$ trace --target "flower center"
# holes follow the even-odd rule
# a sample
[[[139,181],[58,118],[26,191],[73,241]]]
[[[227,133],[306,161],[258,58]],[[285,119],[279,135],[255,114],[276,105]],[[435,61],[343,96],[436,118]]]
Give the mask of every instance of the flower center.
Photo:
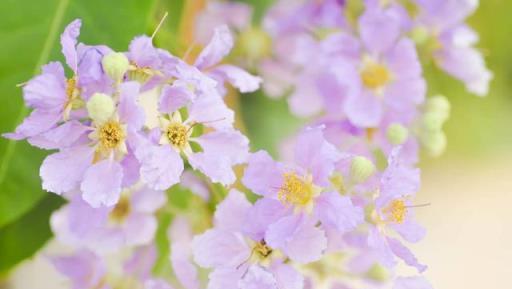
[[[391,79],[391,75],[387,67],[381,64],[372,62],[366,64],[360,74],[364,86],[368,88],[373,90],[378,89],[386,85]]]
[[[272,248],[270,248],[266,243],[264,239],[256,244],[253,250],[257,255],[259,258],[264,259],[265,259],[270,256],[273,252]]]
[[[127,218],[130,213],[131,209],[131,205],[128,197],[126,196],[122,196],[112,211],[110,212],[109,217],[111,220],[117,223],[121,223]]]
[[[393,221],[397,223],[403,223],[404,220],[407,213],[407,207],[404,201],[402,200],[395,200],[391,202],[391,204],[383,211],[388,214],[392,221]]]
[[[178,123],[171,123],[168,127],[167,126],[166,135],[170,143],[174,146],[180,149],[183,149],[186,145],[188,141],[188,129],[185,125]]]
[[[278,193],[278,198],[281,202],[298,206],[304,206],[308,204],[313,199],[314,191],[313,184],[306,182],[294,173],[284,173],[284,182],[283,186]]]
[[[125,137],[124,132],[119,122],[114,121],[110,121],[101,126],[99,134],[99,139],[101,144],[103,148],[109,149],[113,149],[117,147],[121,144]]]

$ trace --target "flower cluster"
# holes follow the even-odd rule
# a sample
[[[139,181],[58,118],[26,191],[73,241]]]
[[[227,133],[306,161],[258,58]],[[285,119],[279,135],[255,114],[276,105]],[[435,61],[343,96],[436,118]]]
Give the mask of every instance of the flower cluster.
[[[116,52],[106,46],[78,44],[81,20],[70,22],[61,36],[62,51],[68,68],[53,61],[23,86],[23,98],[32,112],[7,138],[28,141],[32,146],[51,151],[39,168],[43,189],[63,196],[69,202],[51,215],[51,225],[57,240],[76,249],[72,255],[50,258],[57,270],[70,279],[72,289],[92,288],[199,289],[240,289],[367,288],[424,289],[432,287],[420,274],[427,269],[406,246],[422,240],[426,232],[414,219],[415,210],[428,205],[414,202],[420,186],[420,172],[417,166],[420,146],[433,155],[441,154],[447,142],[441,127],[450,115],[450,104],[444,96],[426,97],[427,83],[423,76],[423,61],[433,60],[443,71],[464,82],[470,92],[485,95],[492,75],[474,46],[478,37],[463,21],[476,8],[477,0],[409,0],[401,1],[279,0],[265,15],[261,27],[250,25],[251,11],[245,4],[211,1],[197,19],[196,40],[205,47],[189,62],[153,45],[153,36],[135,36],[126,52]],[[248,139],[234,126],[234,112],[226,103],[226,96],[235,89],[242,93],[254,92],[261,86],[268,97],[286,97],[291,113],[310,122],[283,145],[282,162],[276,160],[265,151],[250,152]],[[157,260],[162,258],[156,236],[159,226],[170,247],[168,274],[154,274]],[[171,201],[177,188],[194,194],[185,209],[175,207]],[[393,270],[401,262],[417,270],[418,276],[400,277]],[[261,78],[225,61],[226,57],[251,71],[257,71]],[[172,224],[165,235],[169,221],[162,221],[161,214],[172,214]],[[115,256],[118,266],[109,266],[108,257]]]

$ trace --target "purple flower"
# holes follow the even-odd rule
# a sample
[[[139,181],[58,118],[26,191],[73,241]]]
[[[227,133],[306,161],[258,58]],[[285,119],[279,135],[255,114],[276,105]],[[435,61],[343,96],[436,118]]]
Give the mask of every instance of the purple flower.
[[[235,190],[231,190],[228,196],[217,208],[214,218],[214,227],[200,235],[195,237],[192,244],[195,262],[202,267],[214,269],[209,276],[208,288],[213,289],[240,288],[244,289],[257,288],[302,288],[303,277],[291,267],[283,263],[283,259],[280,254],[268,245],[264,239],[254,239],[244,233],[246,224],[251,224],[251,218],[247,215],[252,206],[241,193]]]
[[[432,49],[433,56],[438,66],[449,74],[458,79],[463,81],[469,91],[483,97],[488,93],[489,85],[493,75],[486,67],[483,55],[474,47],[479,39],[475,31],[474,31],[464,23],[464,20],[475,11],[478,5],[478,1],[470,0],[456,1],[452,0],[446,1],[441,1],[437,0],[431,1],[418,0],[417,3],[420,9],[420,13],[416,20],[415,26],[420,30],[426,30],[430,37],[432,37],[436,45]]]
[[[83,194],[83,198],[92,206],[97,207],[102,205],[111,206],[115,204],[119,198],[123,184],[133,182],[129,177],[133,177],[133,166],[137,167],[138,163],[132,161],[130,147],[134,150],[136,134],[144,122],[144,113],[135,101],[135,97],[138,93],[139,85],[133,82],[127,82],[120,85],[120,101],[117,109],[101,121],[93,121],[87,129],[83,129],[83,134],[77,137],[80,141],[73,145],[47,157],[41,166],[40,173],[43,183],[43,189],[59,194],[66,193],[80,188]],[[105,98],[111,98],[106,94]]]
[[[175,97],[190,93],[187,88],[176,85],[163,87],[160,102],[160,109],[162,113],[158,119],[159,127],[154,130],[155,140],[141,140],[145,143],[136,153],[141,162],[141,177],[151,187],[158,189],[165,189],[178,182],[183,170],[182,156],[189,162],[191,166],[208,176],[212,181],[224,184],[230,184],[234,182],[236,177],[232,169],[233,166],[244,162],[248,153],[248,141],[246,137],[232,127],[233,119],[233,113],[225,104],[218,94],[196,96],[192,99],[185,97],[183,102],[173,103]],[[187,119],[182,118],[183,110],[187,111]],[[205,133],[199,127],[208,128],[209,132]]]
[[[295,165],[287,167],[280,163],[274,162],[268,154],[262,151],[253,154],[250,158],[242,182],[255,193],[264,197],[255,204],[255,208],[260,212],[270,211],[274,212],[271,219],[255,222],[250,232],[255,235],[264,235],[269,245],[282,250],[294,261],[305,263],[318,260],[326,248],[327,242],[324,231],[331,228],[342,232],[346,232],[353,229],[364,220],[362,210],[354,205],[349,197],[341,196],[335,189],[331,189],[330,177],[334,171],[336,162],[340,160],[340,155],[334,147],[324,139],[322,127],[305,129],[298,137],[295,148]],[[315,225],[318,221],[322,222],[320,228]],[[251,218],[258,221],[257,215]],[[304,246],[311,249],[303,251]],[[265,225],[269,227],[264,231]]]
[[[97,252],[110,252],[125,247],[130,247],[149,244],[153,240],[157,227],[157,221],[154,214],[166,201],[164,192],[151,190],[146,187],[135,186],[124,190],[119,200],[115,206],[107,207],[93,208],[81,198],[78,193],[73,196],[68,204],[53,214],[51,220],[51,226],[58,240],[66,244],[79,248],[85,248]]]
[[[376,8],[369,8],[359,19],[359,29],[362,47],[359,55],[355,59],[350,55],[347,60],[354,65],[344,72],[350,76],[343,78],[349,88],[344,109],[347,116],[351,122],[360,127],[378,127],[386,113],[401,114],[416,110],[418,105],[424,101],[426,89],[421,67],[414,44],[410,39],[400,38],[401,30],[401,20],[400,13],[391,8],[385,10]]]
[[[371,214],[372,222],[376,225],[369,230],[368,243],[369,247],[375,249],[380,255],[384,264],[389,265],[394,265],[394,255],[404,260],[408,265],[416,267],[420,271],[424,271],[426,267],[418,262],[414,256],[399,240],[389,237],[389,230],[394,231],[407,241],[412,242],[418,242],[425,236],[425,229],[415,222],[412,209],[416,206],[412,202],[412,198],[419,188],[419,169],[415,169],[403,164],[400,159],[400,147],[398,147],[392,153],[388,161],[388,168],[382,173],[379,186],[379,193],[375,201],[375,209]]]

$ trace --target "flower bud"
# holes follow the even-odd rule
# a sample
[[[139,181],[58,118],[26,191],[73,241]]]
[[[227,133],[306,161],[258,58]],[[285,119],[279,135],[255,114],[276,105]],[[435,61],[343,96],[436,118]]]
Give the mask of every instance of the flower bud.
[[[443,131],[439,131],[435,132],[424,132],[421,136],[421,142],[423,146],[429,155],[436,157],[442,154],[446,148],[447,142],[446,136]]]
[[[408,136],[408,131],[405,127],[398,123],[392,123],[387,129],[387,138],[390,143],[394,145],[398,145],[402,144],[407,140]]]
[[[425,106],[425,111],[428,113],[434,113],[438,115],[442,122],[446,121],[449,117],[450,114],[451,106],[447,98],[441,95],[436,95],[438,96],[431,97],[427,99]]]
[[[410,34],[411,39],[418,45],[422,45],[426,43],[429,40],[430,36],[429,32],[427,28],[423,26],[417,26],[413,28]]]
[[[116,82],[121,82],[123,78],[129,67],[129,61],[126,56],[122,53],[117,52],[113,52],[103,57],[102,61],[102,65],[104,70],[110,78]]]
[[[434,112],[427,112],[422,116],[421,121],[421,128],[425,131],[434,133],[442,130],[442,128],[444,121],[443,117],[439,114]]]
[[[240,35],[238,43],[238,47],[245,56],[252,60],[257,60],[263,58],[271,53],[271,45],[272,45],[270,36],[264,31],[260,28],[255,27],[251,27],[244,32]]]
[[[106,121],[113,115],[115,108],[114,102],[110,96],[102,93],[94,93],[91,97],[87,102],[86,107],[90,117],[95,123],[102,123]]]
[[[387,270],[382,266],[378,264],[374,264],[366,273],[366,276],[370,279],[374,281],[380,282],[384,282],[388,280],[389,278],[389,274]]]
[[[376,169],[375,166],[372,161],[362,156],[357,156],[352,159],[352,161],[350,171],[351,176],[353,180],[357,183],[360,183],[365,181],[371,176],[372,176]]]

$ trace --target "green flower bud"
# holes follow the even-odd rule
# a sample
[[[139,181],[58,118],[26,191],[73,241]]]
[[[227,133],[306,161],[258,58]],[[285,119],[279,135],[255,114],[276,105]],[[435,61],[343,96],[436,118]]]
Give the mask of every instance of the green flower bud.
[[[375,264],[366,272],[366,276],[370,279],[379,282],[384,282],[388,280],[389,278],[389,274],[387,270],[381,265],[377,264]]]
[[[450,103],[446,97],[441,95],[436,95],[438,96],[431,97],[427,99],[425,106],[425,110],[426,112],[430,112],[438,114],[443,123],[445,121],[449,118],[451,107]]]
[[[400,124],[396,123],[392,123],[387,129],[387,137],[389,142],[394,145],[398,145],[402,144],[407,140],[408,136],[408,132],[407,128],[406,128]]]
[[[421,127],[424,131],[429,132],[433,132],[431,133],[437,132],[442,130],[442,128],[444,121],[443,116],[438,113],[434,112],[427,112],[422,116],[421,121]]]
[[[430,132],[432,133],[425,132],[420,136],[421,142],[428,154],[434,157],[440,156],[444,151],[446,147],[447,143],[447,139],[446,136],[443,131],[438,131],[436,132]]]
[[[243,55],[247,56],[250,60],[257,60],[269,55],[270,55],[271,51],[272,40],[268,34],[260,28],[256,27],[251,27],[242,33],[239,38],[238,43],[238,47]]]
[[[372,176],[376,169],[375,166],[372,161],[364,157],[360,156],[355,156],[352,160],[350,173],[352,178],[356,183],[360,183],[365,181],[366,180],[371,176]]]
[[[121,82],[125,73],[128,71],[129,65],[129,61],[127,57],[122,53],[117,52],[113,52],[103,57],[102,62],[102,66],[104,70],[110,78],[116,82]]]
[[[95,93],[87,102],[86,107],[90,118],[96,123],[103,123],[112,117],[114,112],[115,108],[114,102],[110,96],[102,93]]]
[[[418,45],[424,45],[429,40],[430,36],[430,34],[427,28],[423,26],[417,26],[413,28],[410,34],[411,39]]]

